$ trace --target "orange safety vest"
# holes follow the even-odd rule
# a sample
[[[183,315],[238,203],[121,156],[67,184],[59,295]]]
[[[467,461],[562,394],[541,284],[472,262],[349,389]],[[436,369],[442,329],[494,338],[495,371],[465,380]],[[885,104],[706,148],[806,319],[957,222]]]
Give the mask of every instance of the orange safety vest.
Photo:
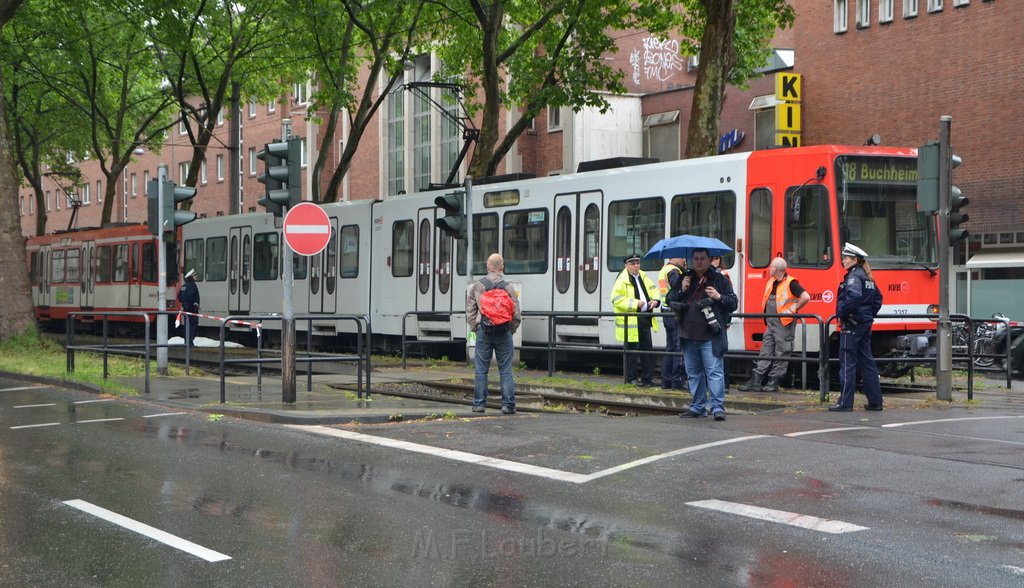
[[[658,279],[658,284],[660,295],[661,304],[667,303],[665,299],[669,291],[670,287],[668,276],[673,271],[683,272],[683,268],[670,262],[664,265],[659,272]]]
[[[793,312],[793,309],[799,300],[799,297],[793,298],[791,293],[790,286],[794,278],[792,276],[786,275],[778,285],[775,290],[776,308],[776,312],[782,314]],[[773,280],[767,282],[763,297],[761,308],[764,309],[772,291]],[[780,321],[782,325],[787,326],[793,321],[793,317],[780,317]]]

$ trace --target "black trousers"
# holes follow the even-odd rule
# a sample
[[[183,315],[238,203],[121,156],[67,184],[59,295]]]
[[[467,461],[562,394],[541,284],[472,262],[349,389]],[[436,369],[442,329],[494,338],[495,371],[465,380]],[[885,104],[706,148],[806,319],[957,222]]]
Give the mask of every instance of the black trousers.
[[[654,378],[654,355],[631,353],[632,350],[647,351],[653,351],[651,317],[640,317],[638,325],[638,342],[625,342],[626,356],[626,381],[636,380],[637,361],[640,365],[640,382],[645,383],[652,383]]]

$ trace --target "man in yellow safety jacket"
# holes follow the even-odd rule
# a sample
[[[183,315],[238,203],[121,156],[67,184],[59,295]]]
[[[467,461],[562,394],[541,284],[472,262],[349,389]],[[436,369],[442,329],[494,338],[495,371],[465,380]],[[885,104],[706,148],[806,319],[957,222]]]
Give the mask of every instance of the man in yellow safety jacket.
[[[624,343],[626,355],[625,380],[627,384],[634,384],[644,387],[654,386],[654,365],[653,356],[645,353],[637,354],[630,351],[637,350],[644,352],[653,351],[652,338],[652,329],[657,333],[658,327],[652,315],[640,316],[629,316],[618,314],[616,318],[616,339]],[[611,302],[616,313],[652,313],[661,304],[655,285],[640,268],[641,256],[632,254],[625,261],[625,267],[614,283],[611,294]],[[641,369],[639,381],[636,372],[638,358]]]

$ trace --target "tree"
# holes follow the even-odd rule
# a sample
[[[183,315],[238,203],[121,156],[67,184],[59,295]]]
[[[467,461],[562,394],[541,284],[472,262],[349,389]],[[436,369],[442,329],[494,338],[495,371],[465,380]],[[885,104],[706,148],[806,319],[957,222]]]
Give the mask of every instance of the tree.
[[[426,2],[406,0],[379,0],[372,2],[353,0],[308,0],[298,12],[305,34],[300,37],[312,62],[300,62],[309,66],[312,74],[319,82],[311,97],[309,113],[326,113],[326,120],[321,135],[317,158],[312,167],[312,201],[337,201],[341,184],[359,147],[360,140],[377,111],[400,80],[405,62],[409,59],[415,44],[425,32],[419,27]],[[331,144],[338,140],[337,133],[344,110],[348,113],[348,135],[337,165],[332,172],[325,192],[320,194],[321,177],[327,167]],[[355,87],[361,88],[358,94],[351,91]]]
[[[165,133],[176,121],[174,96],[166,91],[165,83],[155,65],[157,57],[145,31],[147,16],[135,3],[113,4],[96,0],[83,0],[67,4],[58,0],[40,0],[31,4],[32,15],[19,20],[15,41],[19,54],[26,56],[22,64],[24,71],[70,107],[85,126],[88,152],[73,155],[95,157],[106,179],[106,184],[101,221],[107,224],[111,219],[116,187],[121,174],[138,147],[159,148]]]
[[[18,209],[19,174],[14,160],[8,125],[8,114],[5,99],[3,69],[0,67],[0,198],[8,198],[7,214],[0,214],[0,291],[5,293],[0,299],[0,339],[21,334],[34,325],[32,302],[26,266],[24,240],[21,234],[20,215],[12,213]],[[0,0],[0,33],[6,27],[22,4],[22,0]]]
[[[469,173],[476,177],[494,175],[499,163],[536,116],[546,108],[568,106],[577,111],[585,107],[593,107],[605,112],[609,106],[605,93],[623,93],[622,72],[611,67],[602,57],[617,50],[613,32],[629,29],[645,29],[657,34],[666,30],[679,18],[672,8],[677,3],[669,0],[639,0],[632,2],[617,0],[575,0],[564,2],[486,2],[482,0],[447,3],[449,14],[442,22],[437,40],[439,53],[446,67],[445,77],[462,79],[469,101],[469,111],[481,113],[480,139],[469,166]],[[501,136],[498,128],[502,108],[519,107],[522,116]]]
[[[685,154],[686,158],[716,155],[717,151],[720,118],[727,83],[741,87],[765,64],[770,48],[769,44],[776,30],[791,26],[795,18],[795,12],[786,0],[687,0],[685,4],[685,17],[682,30],[689,41],[688,49],[692,54],[697,52],[694,40],[699,38],[699,67],[692,103]]]

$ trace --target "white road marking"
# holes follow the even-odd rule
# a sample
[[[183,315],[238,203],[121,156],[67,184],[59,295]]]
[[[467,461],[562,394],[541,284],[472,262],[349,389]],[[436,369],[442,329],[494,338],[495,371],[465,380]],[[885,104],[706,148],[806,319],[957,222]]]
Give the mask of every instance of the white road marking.
[[[217,562],[232,559],[228,556],[211,550],[171,534],[103,508],[85,501],[76,499],[63,502],[67,505],[155,540],[210,562]]]
[[[690,453],[714,447],[757,439],[769,437],[768,435],[753,435],[729,439],[683,448],[644,458],[587,475],[585,481],[589,481],[652,462],[667,458]]]
[[[586,483],[596,479],[655,461],[718,446],[767,437],[766,435],[756,435],[724,440],[680,449],[652,456],[589,474],[581,474],[532,465],[465,452],[374,436],[317,425],[284,425],[290,428],[387,447],[431,455],[443,458],[541,477],[580,484]]]
[[[58,422],[52,422],[50,423],[43,423],[27,425],[15,426],[10,427],[10,429],[23,429],[41,427],[58,426],[62,424]]]
[[[94,399],[90,400],[78,401],[73,402],[73,404],[87,404],[91,403],[110,402],[116,400],[112,398],[105,398],[103,399]]]
[[[46,404],[41,404],[19,405],[13,406],[14,409],[28,408],[49,407],[56,406],[56,403],[44,403]]]
[[[1019,576],[1024,576],[1024,568],[1010,565],[1002,565],[1001,568]]]
[[[374,436],[316,425],[284,425],[289,428],[376,445],[431,455],[447,459],[486,466],[498,469],[580,484],[588,481],[589,476],[526,464],[459,451],[446,449],[409,442]]]
[[[807,515],[737,503],[711,499],[711,500],[692,501],[685,503],[690,506],[753,518],[832,534],[838,534],[866,530],[870,528],[841,521],[825,519]]]
[[[153,418],[171,416],[183,415],[188,414],[185,412],[173,412],[169,413],[162,413],[146,415],[142,415],[142,418]]]
[[[796,437],[808,435],[820,434],[853,430],[867,429],[871,427],[861,426],[854,426],[850,427],[843,427],[833,428],[814,430],[802,431],[784,434],[783,437]]]
[[[94,419],[74,421],[78,424],[93,423],[101,422],[120,421],[125,419],[121,417],[114,418],[110,418]]]
[[[881,427],[890,428],[924,424],[941,423],[959,421],[985,420],[1006,419],[1017,419],[1024,418],[1024,416],[984,416],[980,417],[963,417],[943,419],[925,420],[894,423],[882,424]]]
[[[8,392],[30,390],[41,389],[45,388],[49,388],[49,386],[25,386],[21,387],[17,387],[2,389],[0,389],[0,393],[4,392]]]

